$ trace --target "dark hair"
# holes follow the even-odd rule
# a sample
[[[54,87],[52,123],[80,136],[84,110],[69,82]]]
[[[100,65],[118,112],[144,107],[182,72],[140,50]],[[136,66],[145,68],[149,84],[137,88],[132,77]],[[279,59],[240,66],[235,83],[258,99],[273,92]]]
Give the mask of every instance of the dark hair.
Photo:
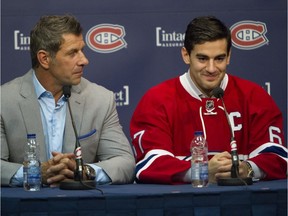
[[[202,44],[206,42],[210,42],[215,41],[221,39],[226,39],[227,43],[227,52],[229,52],[231,47],[231,36],[230,29],[222,22],[216,18],[212,16],[202,16],[204,17],[199,17],[192,20],[188,25],[186,30],[184,42],[184,46],[189,54],[190,54],[196,44]]]
[[[55,57],[56,53],[59,51],[60,47],[63,42],[63,34],[73,34],[79,36],[82,32],[82,28],[80,24],[76,19],[76,18],[70,15],[56,16],[58,15],[53,15],[49,16],[42,16],[30,33],[30,52],[32,63],[33,68],[40,66],[38,61],[37,56],[38,51],[42,49],[48,52],[52,58]]]

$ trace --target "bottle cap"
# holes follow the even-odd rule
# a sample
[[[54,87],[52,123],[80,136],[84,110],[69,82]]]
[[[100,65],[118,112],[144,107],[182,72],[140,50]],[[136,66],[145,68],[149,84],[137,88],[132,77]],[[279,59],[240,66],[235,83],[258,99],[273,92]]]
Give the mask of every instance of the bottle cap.
[[[27,138],[31,138],[29,139],[33,138],[36,138],[36,134],[27,134]]]
[[[194,134],[196,136],[203,135],[203,131],[195,131]]]

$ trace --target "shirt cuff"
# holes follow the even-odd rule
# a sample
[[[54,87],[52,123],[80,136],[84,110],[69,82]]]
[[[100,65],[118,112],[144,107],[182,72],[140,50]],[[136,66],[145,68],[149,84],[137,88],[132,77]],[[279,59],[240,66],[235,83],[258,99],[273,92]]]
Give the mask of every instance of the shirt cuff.
[[[14,175],[11,179],[10,182],[10,186],[22,186],[23,184],[23,164]]]
[[[92,167],[95,171],[96,172],[96,176],[95,180],[97,183],[98,184],[108,184],[112,182],[110,178],[102,168],[94,164],[86,164]]]

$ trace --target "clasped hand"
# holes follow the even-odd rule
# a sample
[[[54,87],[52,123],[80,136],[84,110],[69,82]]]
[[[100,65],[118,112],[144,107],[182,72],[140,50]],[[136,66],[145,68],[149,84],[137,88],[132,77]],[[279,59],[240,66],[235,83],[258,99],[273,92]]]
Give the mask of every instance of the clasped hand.
[[[229,152],[225,151],[226,152],[219,153],[213,156],[209,161],[209,182],[212,183],[216,183],[217,181],[217,179],[224,178],[230,178],[231,176],[231,170],[232,164],[231,155]],[[239,160],[239,177],[242,178],[247,177],[248,173],[248,171],[247,167],[244,162],[240,162]]]
[[[75,159],[75,155],[72,153],[65,153],[65,154],[57,152],[52,152],[52,154],[53,158],[50,159],[46,162],[42,162],[41,166],[42,182],[44,184],[50,185],[50,187],[55,187],[59,185],[59,183],[65,179],[73,179],[74,177],[74,172],[76,165]]]

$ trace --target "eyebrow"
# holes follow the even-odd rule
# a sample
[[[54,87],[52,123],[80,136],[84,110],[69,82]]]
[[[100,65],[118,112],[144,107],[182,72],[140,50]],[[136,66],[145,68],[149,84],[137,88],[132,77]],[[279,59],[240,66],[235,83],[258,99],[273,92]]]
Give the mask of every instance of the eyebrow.
[[[200,54],[196,54],[196,57],[201,57],[208,58],[210,57],[204,54],[198,53]],[[222,58],[220,57],[226,57],[227,56],[226,52],[225,54],[221,54],[214,57],[215,58],[220,58],[218,57]]]

